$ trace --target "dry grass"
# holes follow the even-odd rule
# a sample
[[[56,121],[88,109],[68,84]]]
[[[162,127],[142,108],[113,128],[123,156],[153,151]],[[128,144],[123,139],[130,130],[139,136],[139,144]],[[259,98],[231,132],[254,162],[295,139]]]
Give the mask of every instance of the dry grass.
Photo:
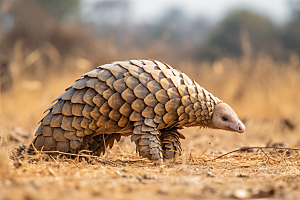
[[[202,159],[216,157],[211,150],[204,154],[187,152],[186,147],[184,155],[176,163],[171,165],[155,166],[147,160],[138,158],[134,151],[134,146],[125,140],[114,149],[109,151],[106,157],[89,159],[85,158],[79,161],[68,159],[62,156],[56,157],[43,156],[39,155],[25,157],[20,161],[9,167],[14,176],[9,178],[0,179],[0,199],[105,199],[165,199],[232,198],[254,198],[295,199],[299,198],[298,187],[300,179],[299,154],[295,152],[290,156],[285,156],[281,162],[275,162],[271,160],[261,152],[245,153],[234,153],[217,160],[207,162]],[[267,156],[280,160],[282,156],[272,153]],[[188,146],[184,141],[184,147]]]
[[[10,171],[9,160],[7,156],[8,155],[6,155],[2,152],[0,152],[0,161],[1,159],[0,166],[0,179],[3,178],[10,178],[10,174],[11,176]]]

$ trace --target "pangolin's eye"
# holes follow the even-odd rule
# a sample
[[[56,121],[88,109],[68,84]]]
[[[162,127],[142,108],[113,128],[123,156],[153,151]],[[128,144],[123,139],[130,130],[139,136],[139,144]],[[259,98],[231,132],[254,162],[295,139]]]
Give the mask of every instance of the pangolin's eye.
[[[229,119],[227,117],[223,117],[223,121],[227,121]]]

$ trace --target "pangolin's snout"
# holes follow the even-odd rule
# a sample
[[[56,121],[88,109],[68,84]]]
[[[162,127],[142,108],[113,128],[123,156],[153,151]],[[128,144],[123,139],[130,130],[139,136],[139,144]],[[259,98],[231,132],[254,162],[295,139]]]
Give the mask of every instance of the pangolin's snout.
[[[239,133],[243,133],[245,131],[245,127],[243,123],[242,122],[238,124],[238,131]]]

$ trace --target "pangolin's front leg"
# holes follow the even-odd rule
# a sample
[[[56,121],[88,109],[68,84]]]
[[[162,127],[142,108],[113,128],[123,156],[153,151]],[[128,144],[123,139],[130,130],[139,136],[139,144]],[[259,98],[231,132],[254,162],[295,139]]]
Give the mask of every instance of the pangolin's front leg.
[[[155,131],[153,127],[148,126],[143,123],[136,123],[131,138],[131,140],[135,142],[136,144],[136,150],[139,154],[141,156],[145,158],[147,158],[156,164],[162,164],[163,158],[162,149],[159,137],[160,132],[156,130]]]
[[[176,158],[178,158],[182,151],[180,140],[180,138],[184,139],[184,136],[177,131],[177,129],[166,129],[161,131],[161,137],[160,135],[161,144],[163,152],[163,159],[165,163],[169,163],[174,162]]]

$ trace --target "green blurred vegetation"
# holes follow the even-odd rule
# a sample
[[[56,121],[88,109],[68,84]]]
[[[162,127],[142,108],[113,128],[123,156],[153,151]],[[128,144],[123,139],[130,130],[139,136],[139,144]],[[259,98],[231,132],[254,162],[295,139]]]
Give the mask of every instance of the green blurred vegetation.
[[[36,1],[45,9],[47,10],[55,16],[59,18],[62,18],[67,14],[77,11],[79,6],[80,0],[34,0]]]
[[[283,48],[295,51],[299,56],[300,52],[300,11],[296,12],[295,12],[293,17],[291,21],[285,26],[284,31],[282,31],[282,34],[280,39],[282,40]],[[300,3],[299,4],[300,6]]]
[[[254,52],[270,51],[268,52],[273,54],[272,49],[273,44],[277,42],[277,34],[274,26],[270,20],[263,16],[253,13],[249,11],[244,10],[242,11],[232,12],[211,31],[208,41],[204,47],[200,47],[203,49],[199,56],[206,57],[214,58],[218,57],[220,58],[228,54],[238,56],[244,56],[242,55],[250,56]]]

